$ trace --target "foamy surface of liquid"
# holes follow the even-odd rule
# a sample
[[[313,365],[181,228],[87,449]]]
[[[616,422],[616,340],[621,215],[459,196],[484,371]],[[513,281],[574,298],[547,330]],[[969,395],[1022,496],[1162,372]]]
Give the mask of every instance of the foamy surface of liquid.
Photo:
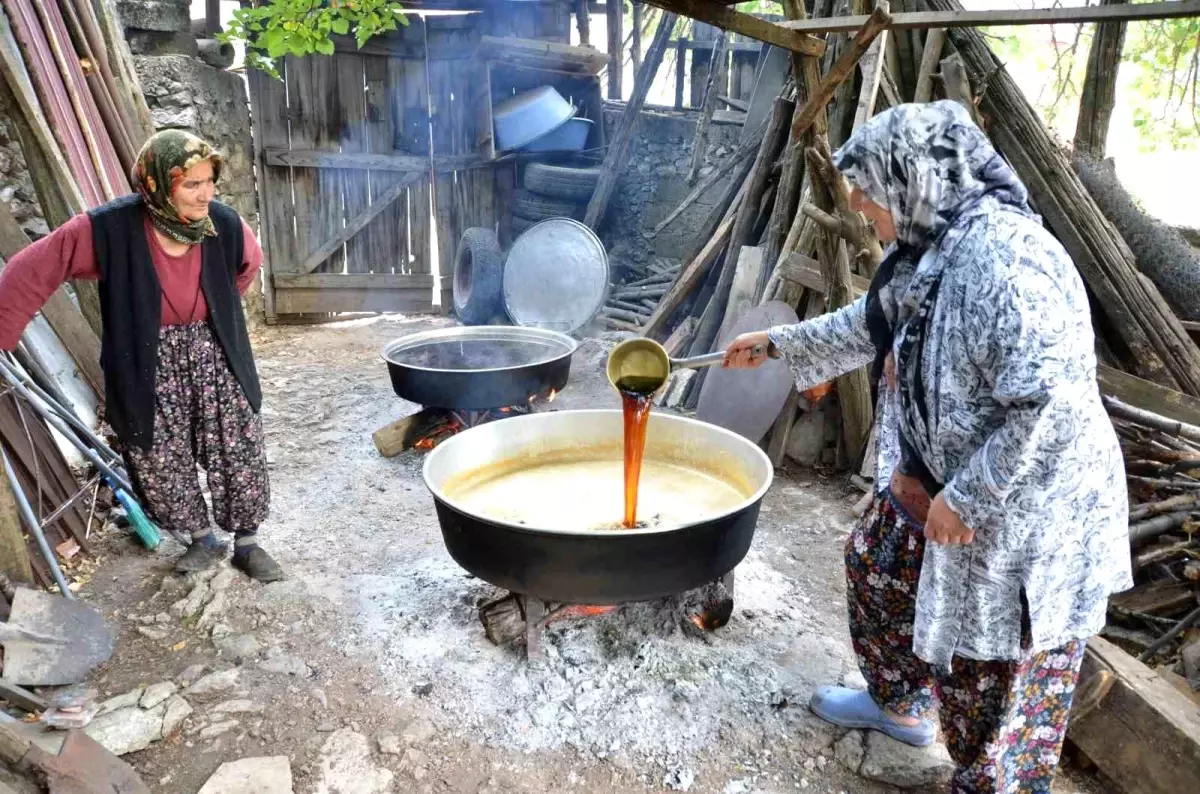
[[[483,517],[537,528],[566,530],[623,529],[623,460],[616,458],[557,460],[548,464],[513,467],[495,466],[455,478],[444,488],[446,496],[464,510]],[[711,474],[677,464],[647,458],[643,463],[639,488],[638,527],[671,527],[715,517],[741,505],[749,495],[738,487]]]

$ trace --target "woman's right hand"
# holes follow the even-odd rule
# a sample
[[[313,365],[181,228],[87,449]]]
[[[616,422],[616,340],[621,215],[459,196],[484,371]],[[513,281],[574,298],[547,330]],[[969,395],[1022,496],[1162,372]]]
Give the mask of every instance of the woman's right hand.
[[[759,367],[768,360],[773,346],[766,331],[760,331],[743,334],[735,339],[727,348],[723,364],[724,368],[739,369],[749,369]]]

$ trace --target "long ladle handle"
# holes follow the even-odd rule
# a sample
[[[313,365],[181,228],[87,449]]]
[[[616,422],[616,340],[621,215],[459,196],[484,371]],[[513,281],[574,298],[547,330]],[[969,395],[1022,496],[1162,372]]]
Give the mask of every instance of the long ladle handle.
[[[686,358],[670,360],[672,369],[697,369],[722,364],[725,357],[725,351],[719,351],[713,353]],[[751,351],[752,356],[756,357],[766,354],[767,350],[765,345],[756,345]]]

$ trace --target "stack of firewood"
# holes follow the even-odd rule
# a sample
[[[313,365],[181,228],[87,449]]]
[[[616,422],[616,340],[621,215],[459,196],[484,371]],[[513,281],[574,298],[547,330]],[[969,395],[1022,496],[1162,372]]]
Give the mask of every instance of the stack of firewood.
[[[1200,426],[1175,421],[1110,397],[1104,400],[1119,435],[1126,462],[1129,489],[1132,499],[1129,534],[1136,587],[1110,599],[1109,620],[1103,634],[1138,655],[1144,661],[1157,661],[1169,666],[1177,664],[1193,689],[1200,689],[1200,536]]]
[[[610,329],[638,332],[651,317],[678,274],[681,265],[659,258],[648,265],[649,275],[616,287],[611,292],[601,313],[601,317]]]

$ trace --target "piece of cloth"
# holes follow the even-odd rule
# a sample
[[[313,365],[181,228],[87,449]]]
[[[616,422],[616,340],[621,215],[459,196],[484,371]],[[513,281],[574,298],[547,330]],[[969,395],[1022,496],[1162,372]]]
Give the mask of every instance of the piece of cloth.
[[[1058,763],[1086,641],[1073,639],[1051,650],[1027,650],[1015,661],[984,661],[956,659],[952,670],[936,669],[912,652],[917,587],[926,543],[921,528],[886,492],[877,493],[871,508],[858,523],[847,541],[845,554],[849,624],[854,650],[874,702],[897,715],[928,718],[936,709],[944,740],[957,769],[950,789],[953,794],[1049,794]]]
[[[209,216],[194,221],[182,215],[172,201],[172,195],[188,170],[207,159],[212,165],[214,182],[219,180],[223,158],[214,148],[202,139],[183,130],[167,129],[156,133],[149,138],[140,150],[134,169],[134,179],[154,227],[173,240],[191,245],[199,245],[207,237],[215,237],[218,232]]]
[[[926,552],[917,599],[915,650],[922,659],[947,668],[953,659],[1012,660],[1023,658],[1018,592],[1025,591],[1030,605],[1033,650],[1049,650],[1096,633],[1104,623],[1108,595],[1132,587],[1127,531],[1127,497],[1122,457],[1114,430],[1100,400],[1089,306],[1083,283],[1064,249],[1034,217],[997,204],[988,192],[950,226],[907,274],[898,266],[890,285],[900,318],[893,344],[900,393],[879,384],[876,481],[882,488],[899,465],[901,428],[943,490],[944,502],[976,533],[972,544],[961,546],[932,545]],[[874,361],[877,352],[866,323],[866,301],[862,298],[836,312],[769,332],[803,390]],[[905,336],[908,323],[924,307],[929,310],[917,340]],[[928,275],[937,273],[936,302],[926,304]],[[924,395],[923,408],[910,403],[918,378]],[[915,224],[900,217],[897,230],[909,235]]]
[[[210,531],[209,516],[199,478],[198,467],[204,469],[212,504],[212,517],[218,527],[232,534],[256,530],[268,515],[270,493],[261,418],[250,406],[207,323],[161,328],[158,349],[159,358],[153,445],[148,449],[126,446],[122,450],[136,490],[151,518],[165,528],[201,537]]]
[[[59,286],[69,280],[96,280],[100,275],[93,241],[91,217],[82,212],[47,236],[32,244],[11,259],[0,273],[0,350],[11,350],[15,348],[26,326]],[[166,253],[153,234],[147,217],[144,227],[151,256],[163,295],[161,301],[161,321],[163,325],[181,325],[206,319],[209,313],[203,292],[200,288],[201,250],[194,246],[183,256],[173,257]],[[243,254],[236,280],[238,293],[243,295],[257,277],[263,262],[263,252],[251,228],[242,220]],[[192,310],[189,316],[178,314],[175,307],[184,312]]]
[[[144,231],[144,202],[134,195],[112,201],[89,212],[100,277],[98,287],[102,326],[100,363],[105,375],[106,418],[124,443],[148,449],[152,442],[158,336],[161,325],[161,291]],[[261,406],[261,390],[236,281],[238,263],[243,262],[241,218],[233,209],[214,200],[208,210],[219,235],[207,238],[200,246],[200,285],[209,309],[208,323],[253,411]]]

